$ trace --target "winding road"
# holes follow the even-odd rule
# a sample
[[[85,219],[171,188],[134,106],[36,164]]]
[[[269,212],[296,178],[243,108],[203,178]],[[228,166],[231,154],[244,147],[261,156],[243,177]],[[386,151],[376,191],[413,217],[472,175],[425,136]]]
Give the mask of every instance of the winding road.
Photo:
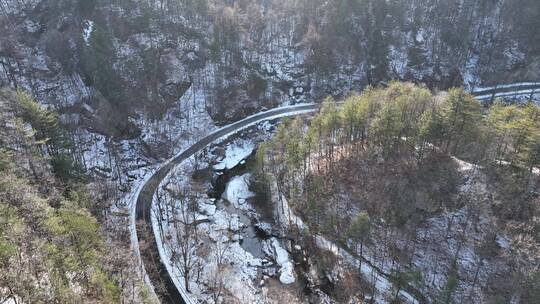
[[[153,286],[155,293],[160,299],[162,303],[176,303],[191,304],[192,302],[182,286],[176,286],[172,278],[165,265],[160,258],[159,254],[158,245],[152,229],[151,219],[152,215],[152,199],[160,183],[174,167],[202,150],[212,143],[223,137],[231,135],[260,122],[317,111],[319,108],[319,104],[303,104],[299,105],[274,109],[259,113],[239,121],[226,126],[213,132],[168,161],[157,170],[146,182],[142,187],[136,199],[135,220],[137,241],[139,245],[134,247],[139,248],[139,253],[149,279]]]
[[[506,84],[489,87],[482,88],[478,88],[471,91],[471,93],[480,101],[492,101],[498,98],[515,98],[528,97],[532,98],[536,94],[540,94],[540,82],[521,82],[523,83]]]
[[[177,286],[159,255],[158,245],[152,229],[152,200],[155,192],[162,181],[174,167],[202,150],[212,143],[224,137],[229,136],[260,122],[317,111],[320,104],[302,104],[294,106],[278,108],[259,113],[218,129],[191,146],[186,150],[165,162],[142,186],[135,195],[136,203],[132,223],[135,227],[135,234],[134,247],[136,252],[140,257],[148,279],[157,295],[162,303],[177,303],[190,304],[194,303],[182,286]],[[540,91],[540,83],[519,83],[479,89],[471,92],[479,101],[491,100],[495,97],[518,96],[527,94],[532,95]]]

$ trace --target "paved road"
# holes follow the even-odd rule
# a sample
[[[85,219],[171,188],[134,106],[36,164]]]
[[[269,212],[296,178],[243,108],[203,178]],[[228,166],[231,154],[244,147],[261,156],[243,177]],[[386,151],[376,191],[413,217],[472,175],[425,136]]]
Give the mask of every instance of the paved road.
[[[204,149],[210,144],[223,137],[237,132],[256,123],[281,117],[299,115],[297,114],[313,112],[319,109],[319,104],[306,104],[297,106],[279,108],[256,114],[240,121],[226,126],[210,134],[199,141],[180,154],[171,159],[156,172],[143,186],[136,201],[136,229],[137,239],[139,243],[140,255],[150,280],[156,292],[162,303],[175,303],[190,304],[190,301],[183,290],[178,290],[165,266],[160,259],[156,240],[153,233],[151,221],[152,199],[159,185],[162,181],[173,168],[185,160]]]
[[[481,101],[492,100],[499,97],[504,98],[508,98],[524,96],[531,96],[534,94],[540,94],[540,82],[529,82],[525,83],[517,83],[513,84],[501,85],[490,87],[474,89],[471,93]]]
[[[294,116],[303,113],[313,112],[319,109],[319,104],[306,104],[297,106],[279,108],[256,114],[242,120],[226,126],[210,134],[164,164],[143,186],[136,201],[136,232],[141,258],[155,291],[162,303],[175,303],[188,304],[192,302],[183,290],[176,287],[169,273],[160,258],[156,240],[153,233],[151,221],[152,199],[160,183],[174,167],[205,148],[210,144],[227,135],[233,134],[256,123],[286,116]],[[533,90],[540,89],[540,84],[536,83],[532,84],[528,83],[482,89],[472,92],[474,96],[479,96],[516,93],[525,90]]]

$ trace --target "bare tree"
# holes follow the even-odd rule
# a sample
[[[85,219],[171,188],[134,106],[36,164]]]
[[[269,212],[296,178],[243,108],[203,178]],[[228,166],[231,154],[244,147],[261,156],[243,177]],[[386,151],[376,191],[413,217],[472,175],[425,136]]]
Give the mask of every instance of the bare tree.
[[[179,223],[178,227],[173,235],[174,241],[171,247],[172,254],[171,259],[174,266],[178,269],[184,280],[184,286],[187,292],[190,292],[190,280],[197,271],[197,269],[201,266],[197,257],[197,252],[200,247],[198,234],[199,234],[196,218],[196,214],[193,206],[194,202],[184,191],[179,197],[180,201],[179,214],[174,215],[174,221]]]
[[[218,241],[215,245],[215,262],[216,266],[214,270],[212,279],[210,287],[212,294],[212,299],[215,304],[219,303],[220,299],[223,294],[225,284],[224,281],[224,273],[226,269],[225,256],[230,247],[229,244],[222,242]]]

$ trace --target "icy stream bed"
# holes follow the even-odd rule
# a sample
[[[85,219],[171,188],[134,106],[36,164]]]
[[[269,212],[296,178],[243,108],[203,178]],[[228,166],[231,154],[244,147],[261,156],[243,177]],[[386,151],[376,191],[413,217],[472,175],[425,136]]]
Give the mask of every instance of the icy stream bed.
[[[278,289],[296,290],[295,294],[302,294],[302,284],[298,284],[292,258],[287,249],[291,247],[289,243],[271,234],[271,223],[265,221],[252,204],[253,193],[249,189],[249,159],[254,153],[257,141],[247,140],[254,135],[248,133],[228,140],[224,143],[211,146],[200,155],[193,157],[174,169],[162,183],[160,193],[162,202],[167,202],[166,206],[161,206],[162,217],[158,218],[158,195],[154,195],[154,231],[164,230],[159,237],[160,242],[165,244],[159,249],[169,261],[169,269],[177,286],[183,286],[185,282],[178,256],[181,245],[186,240],[178,237],[182,224],[178,224],[186,221],[182,214],[186,212],[186,200],[178,199],[179,195],[186,193],[196,196],[196,213],[186,219],[189,225],[197,225],[197,239],[192,256],[196,268],[189,280],[190,291],[195,301],[209,303],[214,303],[215,282],[222,282],[225,294],[220,296],[227,302],[237,300],[243,303],[266,303],[268,298],[280,293]],[[263,123],[257,127],[266,131],[271,127]]]
[[[255,257],[267,261],[275,261],[279,279],[282,284],[290,284],[295,283],[294,264],[278,238],[271,236],[258,227],[271,227],[271,224],[264,221],[258,211],[251,202],[254,195],[249,189],[249,182],[251,175],[246,164],[254,153],[255,148],[253,143],[247,143],[241,140],[226,145],[225,157],[218,162],[218,164],[212,167],[216,170],[221,170],[218,168],[224,168],[219,173],[218,184],[225,182],[225,186],[216,205],[218,210],[222,210],[228,213],[237,215],[242,228],[239,232],[238,240],[241,247]],[[265,274],[273,274],[273,270],[271,270]]]

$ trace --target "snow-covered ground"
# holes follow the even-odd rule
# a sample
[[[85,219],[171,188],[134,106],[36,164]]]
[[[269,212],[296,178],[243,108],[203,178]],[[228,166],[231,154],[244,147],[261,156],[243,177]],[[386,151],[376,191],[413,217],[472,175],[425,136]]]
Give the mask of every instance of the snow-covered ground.
[[[488,185],[481,167],[472,164],[459,159],[453,158],[461,177],[461,182],[458,186],[459,196],[464,198],[465,204],[455,210],[445,210],[427,219],[425,223],[416,231],[414,242],[408,242],[406,234],[396,231],[389,234],[386,228],[374,229],[373,242],[364,246],[362,255],[374,265],[385,273],[390,273],[397,268],[419,271],[423,275],[424,285],[415,287],[425,296],[429,299],[436,298],[448,283],[449,274],[454,269],[459,277],[459,284],[454,295],[454,301],[462,303],[483,303],[488,301],[482,291],[483,286],[477,282],[488,282],[492,276],[507,269],[502,259],[512,254],[509,245],[509,238],[504,232],[498,229],[491,213],[493,202],[489,200],[494,196],[494,191]],[[499,248],[497,258],[491,258],[488,265],[478,252],[478,248],[489,238],[489,232],[496,232],[494,236]],[[411,260],[408,264],[400,266],[388,248],[396,248],[403,252],[413,252]],[[319,242],[337,254],[341,251],[336,245],[319,237]],[[370,273],[369,265],[362,265],[362,271],[365,275]],[[384,289],[387,283],[382,280],[380,287]],[[341,254],[347,256],[347,252]]]
[[[276,238],[272,238],[271,243],[274,253],[277,264],[281,267],[279,271],[280,274],[279,279],[281,283],[286,284],[291,284],[295,282],[294,264],[292,262],[287,251],[281,247],[281,245]]]
[[[198,227],[202,245],[198,247],[197,252],[207,252],[203,255],[194,253],[193,257],[201,267],[199,275],[190,280],[190,293],[184,290],[184,278],[173,259],[173,252],[178,245],[174,236],[177,228],[171,225],[171,219],[159,218],[156,206],[157,194],[154,198],[153,227],[158,241],[160,254],[173,278],[178,289],[188,296],[193,303],[202,302],[213,303],[215,294],[211,290],[216,283],[216,279],[223,283],[223,288],[236,299],[243,303],[266,303],[265,298],[261,292],[262,269],[279,267],[275,270],[283,284],[289,284],[295,281],[294,268],[287,252],[282,247],[277,239],[262,240],[261,249],[266,254],[266,258],[257,258],[241,245],[244,237],[244,231],[250,223],[245,215],[254,211],[247,200],[253,195],[248,188],[249,173],[244,175],[234,177],[227,183],[223,196],[223,202],[208,198],[205,194],[201,194],[197,201],[198,210],[194,218],[202,223]],[[192,185],[191,175],[195,161],[191,158],[175,168],[162,184],[171,193]],[[248,144],[243,140],[238,140],[228,144],[229,149],[225,149],[225,157],[218,159],[219,163],[225,163],[233,167],[245,159],[238,156],[239,147],[244,147],[246,158],[252,152],[244,146],[254,147],[254,143]],[[175,200],[174,205],[175,211],[182,210],[181,202]],[[161,221],[164,233],[160,232],[159,221]],[[227,266],[217,264],[218,259]],[[276,265],[268,262],[275,259]],[[207,166],[212,160],[206,159]]]
[[[94,25],[95,25],[94,21],[90,20],[87,20],[83,22],[83,39],[86,45],[89,45],[90,43],[90,39],[91,35],[94,30]]]
[[[233,177],[228,183],[222,197],[233,205],[235,208],[240,209],[249,210],[251,209],[247,200],[249,198],[255,196],[248,188],[248,182],[251,174],[245,174],[245,175]]]
[[[386,277],[381,275],[378,271],[369,264],[365,262],[361,264],[361,271],[365,278],[370,278],[374,284],[376,292],[374,300],[375,302],[380,304],[387,303],[386,297],[394,291],[394,286]],[[356,268],[360,267],[360,261],[348,252],[342,249],[337,245],[327,239],[323,236],[317,235],[315,239],[318,247],[325,250],[332,252],[338,257],[347,263]],[[401,299],[408,303],[420,303],[412,295],[402,289],[399,293]]]
[[[277,218],[285,228],[290,225],[292,225],[304,231],[304,233],[309,233],[309,229],[298,216],[296,216],[290,207],[287,200],[283,195],[279,199],[277,196],[277,190],[274,182],[274,186],[272,187],[273,201],[275,205],[276,214]],[[377,293],[375,296],[376,303],[386,303],[385,296],[392,292],[393,288],[393,284],[384,276],[383,276],[374,268],[369,263],[362,263],[361,271],[364,276],[373,280]],[[348,252],[342,249],[336,244],[330,241],[322,235],[317,235],[315,238],[317,246],[323,250],[333,252],[336,256],[355,268],[357,268],[360,264],[359,260]],[[405,303],[419,303],[416,299],[406,291],[400,291],[400,297],[407,301]]]
[[[253,142],[249,141],[243,141],[239,144],[232,145],[230,142],[226,146],[226,150],[223,159],[219,160],[217,164],[212,167],[216,170],[220,170],[231,169],[243,160],[247,158],[254,151],[255,147]]]
[[[12,0],[3,0],[2,3],[2,8],[6,14],[15,14],[19,13],[23,10],[25,9],[29,10],[33,8],[43,0],[30,0],[26,1]]]
[[[208,237],[208,244],[226,244],[227,248],[225,258],[230,260],[232,266],[229,270],[225,288],[238,297],[252,303],[263,303],[263,297],[254,297],[260,293],[258,278],[263,263],[268,267],[278,267],[268,264],[267,260],[275,260],[280,267],[275,272],[279,272],[281,281],[288,284],[294,282],[293,264],[288,260],[288,256],[276,240],[261,244],[262,250],[267,255],[266,259],[256,258],[240,245],[243,238],[242,232],[249,223],[246,219],[246,212],[253,215],[253,208],[247,203],[247,199],[252,195],[249,191],[247,181],[250,175],[246,175],[233,178],[227,185],[223,195],[224,200],[231,204],[232,208],[223,208],[221,203],[209,198],[204,195],[197,200],[198,210],[196,220],[202,222],[198,226],[203,237]],[[218,169],[231,168],[235,166],[252,153],[255,146],[253,142],[240,139],[231,142],[226,145],[221,156],[214,154],[210,160],[207,156],[192,157],[172,170],[162,183],[160,187],[172,192],[177,191],[192,184],[190,177],[195,167],[200,168],[211,163]],[[173,252],[179,246],[174,240],[175,231],[170,219],[164,219],[163,215],[159,216],[156,207],[157,193],[154,197],[152,220],[153,229],[160,245],[160,255],[167,268],[172,275],[179,290],[184,290],[183,277],[173,261]],[[270,117],[241,125],[234,131],[220,138],[217,142],[223,141],[232,134],[258,124],[257,128],[265,132],[271,128],[267,121],[287,116],[312,112],[313,108],[305,109],[303,105],[289,107],[289,112],[272,115]],[[208,290],[212,283],[214,272],[205,270],[202,274],[197,276],[197,280],[190,280],[192,301],[201,300],[208,301],[212,298]],[[200,266],[210,264],[217,251],[212,248],[206,248],[208,255],[203,257],[196,257]],[[175,209],[171,209],[171,214],[184,209],[175,202]]]
[[[166,136],[167,145],[159,147],[168,154],[178,154],[216,128],[211,118],[204,109],[204,96],[200,88],[192,87],[185,96],[180,99],[160,120],[145,119],[143,114],[137,123],[142,131],[141,137],[133,140],[114,141],[100,134],[92,133],[85,130],[80,130],[75,134],[77,143],[81,148],[83,158],[88,170],[101,177],[111,180],[117,190],[116,195],[118,199],[112,207],[111,214],[120,214],[118,221],[122,221],[125,214],[129,215],[129,229],[131,233],[131,242],[134,254],[139,262],[139,269],[148,284],[152,289],[152,285],[145,273],[140,257],[139,245],[135,227],[135,215],[136,201],[143,186],[160,167],[166,165],[168,161],[160,164],[150,157],[145,157],[144,149],[146,144],[154,144],[155,140]],[[94,111],[88,105],[87,111]],[[117,222],[113,216],[112,220],[113,224]],[[184,114],[189,112],[189,116]]]

